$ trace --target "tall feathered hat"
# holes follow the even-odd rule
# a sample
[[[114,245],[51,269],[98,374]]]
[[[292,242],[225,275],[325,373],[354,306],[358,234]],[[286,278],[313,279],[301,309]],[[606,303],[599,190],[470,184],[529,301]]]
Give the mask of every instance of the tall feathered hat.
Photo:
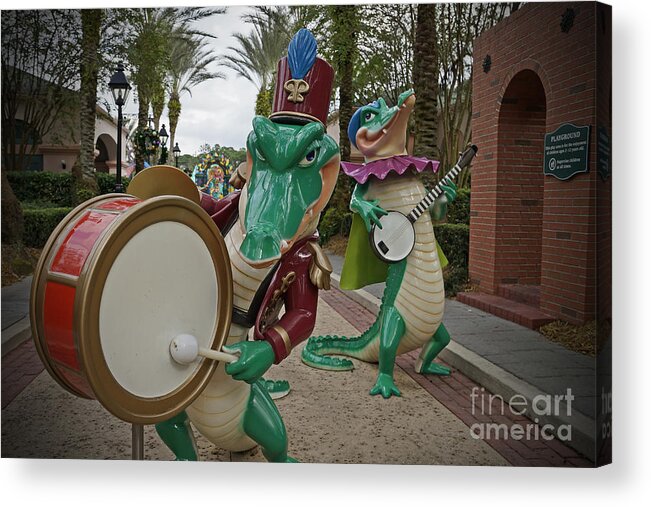
[[[288,55],[279,61],[276,78],[276,83],[271,118],[274,121],[286,123],[301,124],[318,121],[326,125],[334,74],[334,70],[327,62],[317,56],[317,41],[309,30],[302,28],[294,35],[288,47]]]

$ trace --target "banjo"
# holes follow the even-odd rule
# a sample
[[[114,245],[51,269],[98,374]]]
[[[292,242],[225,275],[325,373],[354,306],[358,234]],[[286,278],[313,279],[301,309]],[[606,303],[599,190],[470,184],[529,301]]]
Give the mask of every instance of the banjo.
[[[376,255],[383,261],[391,263],[396,263],[406,258],[411,252],[415,244],[415,235],[414,224],[419,217],[432,205],[436,198],[442,194],[443,190],[440,186],[442,182],[453,179],[471,162],[478,150],[477,145],[472,145],[461,154],[457,163],[444,177],[418,204],[407,216],[398,211],[390,211],[379,219],[379,227],[377,223],[372,226],[370,233],[370,240],[371,246]]]

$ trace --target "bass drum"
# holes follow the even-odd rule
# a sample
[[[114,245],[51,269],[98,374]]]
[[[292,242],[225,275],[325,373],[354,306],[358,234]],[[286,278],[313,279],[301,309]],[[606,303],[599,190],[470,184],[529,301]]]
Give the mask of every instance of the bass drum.
[[[180,365],[170,357],[170,343],[178,334],[190,334],[198,338],[200,347],[219,350],[226,340],[231,318],[232,298],[232,276],[226,247],[219,231],[211,219],[198,205],[183,197],[162,196],[144,200],[125,194],[110,194],[89,200],[75,209],[58,225],[45,246],[33,280],[30,309],[33,337],[39,354],[49,373],[57,382],[74,395],[98,400],[109,412],[129,423],[152,424],[165,420],[181,411],[196,398],[208,382],[216,367],[216,361],[203,359],[186,366]]]

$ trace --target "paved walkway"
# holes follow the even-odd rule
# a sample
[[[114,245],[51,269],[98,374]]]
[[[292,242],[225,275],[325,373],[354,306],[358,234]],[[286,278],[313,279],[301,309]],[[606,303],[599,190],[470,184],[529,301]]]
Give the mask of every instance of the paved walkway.
[[[27,316],[29,312],[29,301],[32,278],[32,275],[14,284],[1,288],[2,303],[1,308],[1,329],[4,331]]]
[[[509,321],[456,301],[448,299],[446,303],[444,322],[453,340],[510,373],[532,385],[541,392],[553,395],[564,395],[569,387],[575,398],[573,404],[574,408],[591,419],[595,419],[595,383],[596,359],[567,349],[546,339],[539,333]],[[363,289],[380,300],[385,286],[382,283],[372,285]],[[329,253],[335,274],[340,274],[344,258]]]
[[[539,437],[525,439],[477,437],[486,428],[502,428],[511,435],[514,427],[535,433],[538,426],[524,416],[514,414],[498,404],[497,399],[488,399],[488,404],[480,410],[473,393],[489,396],[481,386],[454,368],[451,377],[424,376],[414,373],[413,366],[418,351],[398,357],[395,378],[404,396],[387,400],[367,395],[377,373],[377,366],[355,361],[356,369],[351,372],[330,372],[311,369],[300,363],[300,346],[283,364],[272,368],[269,377],[289,379],[293,393],[277,402],[288,429],[291,455],[304,462],[489,465],[562,466],[591,466],[588,461],[558,440],[547,441]],[[45,373],[29,339],[2,357],[2,456],[129,459],[130,453],[130,426],[109,415],[98,403],[69,395]],[[316,334],[337,333],[351,335],[364,330],[374,321],[375,314],[336,288],[322,293]],[[245,453],[226,453],[200,437],[198,441],[201,460],[232,461],[263,461],[258,449]],[[152,428],[145,431],[146,459],[172,459],[171,454],[160,442]],[[23,282],[20,289],[12,285],[10,292],[2,292],[3,321],[5,308],[16,308],[29,283]],[[459,328],[453,331],[456,305],[450,305],[450,327],[456,339]]]

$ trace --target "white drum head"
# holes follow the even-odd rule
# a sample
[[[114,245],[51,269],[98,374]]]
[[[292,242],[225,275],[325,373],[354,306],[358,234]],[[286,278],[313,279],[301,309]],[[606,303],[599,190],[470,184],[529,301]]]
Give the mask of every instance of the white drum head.
[[[210,379],[217,365],[216,361],[199,358],[195,363],[184,365],[175,362],[170,353],[170,343],[178,334],[190,334],[197,338],[201,347],[217,350],[225,343],[230,325],[232,306],[232,277],[227,250],[220,232],[207,214],[197,205],[183,197],[161,196],[144,201],[121,214],[97,245],[82,271],[75,302],[78,344],[84,373],[98,401],[114,415],[130,423],[151,424],[168,419],[182,410],[198,396]]]
[[[153,398],[163,396],[186,382],[196,371],[200,363],[184,366],[177,363],[170,357],[169,344],[177,334],[186,333],[197,337],[200,347],[210,348],[217,322],[216,312],[218,299],[216,280],[217,276],[211,255],[201,237],[188,226],[177,222],[167,221],[153,224],[138,232],[121,250],[109,271],[101,298],[99,319],[100,341],[108,367],[120,385],[134,395],[146,398]]]

